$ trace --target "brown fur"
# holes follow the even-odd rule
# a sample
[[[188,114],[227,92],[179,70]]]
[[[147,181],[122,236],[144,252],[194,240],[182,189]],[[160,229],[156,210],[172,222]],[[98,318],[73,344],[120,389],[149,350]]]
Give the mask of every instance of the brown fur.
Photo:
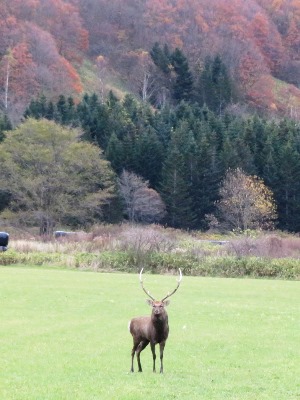
[[[160,360],[161,364],[160,369],[160,373],[163,373],[163,354],[165,345],[169,334],[168,315],[165,308],[169,303],[168,301],[156,301],[148,300],[148,304],[152,306],[152,312],[151,316],[138,317],[134,318],[130,321],[129,329],[133,338],[133,342],[131,372],[134,372],[134,356],[136,352],[139,372],[142,372],[142,368],[140,360],[140,352],[150,343],[153,359],[153,372],[156,372],[155,363],[156,358],[155,349],[155,345],[159,343],[160,349]]]

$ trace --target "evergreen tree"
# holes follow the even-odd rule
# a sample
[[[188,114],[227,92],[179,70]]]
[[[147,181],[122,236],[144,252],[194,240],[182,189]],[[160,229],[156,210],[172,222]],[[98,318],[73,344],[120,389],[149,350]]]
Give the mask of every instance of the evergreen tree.
[[[170,67],[171,63],[171,56],[167,44],[164,45],[163,49],[161,48],[159,43],[157,41],[152,48],[150,52],[150,55],[155,65],[165,74],[169,74],[171,71]]]
[[[278,206],[278,217],[280,229],[286,229],[294,231],[299,231],[300,227],[300,156],[298,152],[295,148],[294,142],[292,140],[288,140],[285,145],[280,148],[278,156],[278,179],[279,185],[274,196]]]
[[[236,144],[233,138],[232,140],[226,131],[224,134],[224,139],[222,148],[220,153],[220,157],[222,168],[223,173],[225,173],[230,167],[230,169],[234,169],[238,168],[239,164],[239,157],[237,153]]]
[[[66,124],[67,124],[74,127],[78,125],[77,119],[76,110],[74,99],[70,96],[67,100],[67,109]]]
[[[123,168],[130,172],[135,171],[135,169],[137,162],[135,155],[136,148],[135,137],[129,134],[126,134],[122,140],[123,148]]]
[[[176,48],[171,57],[172,65],[176,76],[175,80],[173,84],[173,98],[179,102],[182,100],[191,101],[193,93],[193,77],[189,67],[188,61],[180,49]]]
[[[107,97],[106,102],[107,106],[111,109],[112,108],[117,104],[119,100],[118,99],[115,95],[112,90],[110,90]]]
[[[197,226],[200,228],[207,228],[206,223],[206,215],[212,214],[215,210],[215,203],[218,198],[219,183],[221,179],[221,165],[216,152],[216,147],[211,144],[207,137],[204,134],[199,143],[199,157],[198,168],[197,183],[194,187],[194,202],[195,212],[197,216]]]
[[[113,131],[110,125],[110,112],[106,104],[99,104],[97,108],[92,112],[91,124],[90,131],[92,136],[96,141],[99,146],[105,150],[108,144],[111,134]]]
[[[205,62],[204,68],[200,75],[196,95],[196,99],[200,105],[206,104],[211,110],[221,115],[224,111],[226,105],[230,103],[235,96],[235,92],[234,85],[227,72],[226,66],[222,61],[219,54],[212,59],[208,57]]]
[[[46,98],[43,94],[36,99],[32,99],[24,114],[25,118],[32,117],[36,119],[46,118],[47,112],[47,100]]]
[[[170,226],[177,228],[191,228],[196,220],[192,208],[192,203],[190,193],[190,188],[183,157],[176,144],[177,143],[173,143],[168,150],[167,156],[162,171],[162,179],[160,187],[161,188],[160,193],[164,202],[165,202],[167,214],[166,221]]]
[[[272,135],[269,135],[266,139],[264,146],[261,152],[260,157],[263,162],[261,162],[262,168],[261,172],[259,170],[259,175],[263,178],[265,182],[268,187],[272,188],[274,194],[276,199],[277,190],[280,185],[278,174],[278,165],[277,167],[278,159],[278,153],[275,152],[277,147],[275,143],[277,139],[276,133]]]
[[[12,125],[9,119],[5,113],[3,116],[0,116],[0,143],[5,137],[5,131],[13,130],[12,129]]]
[[[161,112],[156,112],[154,117],[153,120],[153,126],[157,133],[157,136],[160,141],[165,148],[168,146],[170,141],[171,135],[172,126],[173,126],[175,122],[174,121],[176,118],[175,114],[170,108],[166,107],[161,110]]]
[[[123,145],[121,141],[118,138],[115,133],[112,133],[108,142],[108,144],[105,153],[106,158],[110,161],[112,167],[117,174],[121,173],[124,167],[124,154]]]
[[[135,153],[137,163],[135,169],[136,173],[140,175],[149,182],[151,187],[157,188],[159,183],[161,179],[161,173],[163,157],[163,147],[157,136],[156,131],[152,128],[147,128],[138,138],[136,142],[136,146]]]
[[[64,95],[60,95],[58,100],[56,104],[56,111],[55,120],[62,125],[67,125],[68,119],[68,107],[66,99]]]

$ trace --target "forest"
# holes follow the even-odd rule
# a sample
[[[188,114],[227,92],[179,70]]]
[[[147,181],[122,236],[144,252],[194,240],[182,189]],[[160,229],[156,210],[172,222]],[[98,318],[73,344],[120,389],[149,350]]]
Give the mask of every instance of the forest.
[[[195,76],[200,75],[203,71],[207,57],[220,56],[226,66],[229,75],[237,84],[238,97],[232,101],[239,106],[247,104],[250,109],[275,115],[300,118],[300,68],[300,5],[298,1],[290,0],[207,0],[110,0],[2,0],[0,6],[0,96],[1,107],[8,115],[13,123],[17,123],[31,99],[42,93],[52,100],[62,94],[80,99],[84,92],[96,92],[103,97],[112,88],[121,95],[128,91],[146,101],[145,86],[149,89],[156,80],[156,71],[150,52],[156,42],[167,45],[173,52],[177,47],[183,51]]]
[[[274,194],[278,210],[278,228],[297,232],[300,228],[300,219],[298,211],[300,204],[300,126],[293,121],[286,119],[276,122],[256,116],[241,117],[228,114],[220,115],[197,103],[191,104],[183,100],[177,106],[164,108],[160,111],[153,111],[150,105],[138,103],[132,96],[128,95],[120,102],[111,92],[106,102],[101,103],[96,95],[85,95],[80,103],[75,106],[72,98],[60,97],[57,103],[48,102],[43,98],[32,101],[26,112],[27,117],[54,119],[57,123],[69,126],[79,126],[83,129],[85,140],[93,142],[100,146],[115,172],[120,175],[123,169],[133,172],[149,181],[150,186],[159,192],[166,205],[168,213],[164,223],[179,228],[207,229],[206,216],[215,212],[216,202],[219,198],[220,183],[228,169],[241,168],[248,174],[261,177]]]
[[[11,131],[28,119],[51,120],[61,126],[80,130],[83,140],[97,145],[110,165],[116,177],[120,178],[123,171],[129,171],[147,183],[149,190],[159,194],[167,211],[161,221],[168,226],[187,229],[206,229],[210,226],[207,217],[214,214],[220,197],[220,185],[227,170],[241,168],[247,175],[258,176],[273,193],[277,209],[277,227],[284,230],[299,231],[300,183],[300,6],[299,2],[290,0],[211,1],[151,0],[110,1],[98,0],[3,0],[0,5],[0,142],[4,141]],[[106,212],[105,221],[112,222],[120,220],[124,217],[116,200],[114,204],[115,212]],[[0,205],[3,211],[11,199],[6,191],[0,190]]]

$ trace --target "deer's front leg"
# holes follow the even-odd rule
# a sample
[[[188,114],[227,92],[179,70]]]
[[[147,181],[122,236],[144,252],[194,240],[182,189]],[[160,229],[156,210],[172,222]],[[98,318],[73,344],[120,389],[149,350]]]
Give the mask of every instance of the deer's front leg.
[[[160,363],[161,361],[160,373],[163,373],[163,356],[165,344],[165,342],[166,341],[160,343]]]
[[[155,362],[156,358],[155,348],[155,344],[151,342],[151,349],[153,357],[153,372],[156,372]]]

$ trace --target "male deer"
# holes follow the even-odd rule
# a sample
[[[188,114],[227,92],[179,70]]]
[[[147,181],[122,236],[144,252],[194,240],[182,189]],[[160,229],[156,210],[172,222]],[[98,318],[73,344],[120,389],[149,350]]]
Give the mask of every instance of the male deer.
[[[175,293],[179,287],[182,279],[182,274],[179,268],[179,279],[177,279],[177,287],[160,301],[156,301],[151,295],[150,292],[145,289],[142,278],[143,268],[140,272],[139,277],[140,283],[143,290],[151,300],[147,299],[148,304],[153,307],[151,316],[138,317],[134,318],[130,321],[129,328],[133,338],[133,347],[131,355],[132,357],[131,368],[131,372],[134,372],[134,356],[136,352],[138,367],[138,371],[142,373],[142,368],[140,358],[141,351],[150,343],[153,359],[153,372],[156,372],[155,363],[156,358],[155,349],[155,345],[159,343],[160,349],[160,373],[163,373],[163,355],[164,349],[169,332],[168,317],[165,307],[170,303],[167,299]]]

